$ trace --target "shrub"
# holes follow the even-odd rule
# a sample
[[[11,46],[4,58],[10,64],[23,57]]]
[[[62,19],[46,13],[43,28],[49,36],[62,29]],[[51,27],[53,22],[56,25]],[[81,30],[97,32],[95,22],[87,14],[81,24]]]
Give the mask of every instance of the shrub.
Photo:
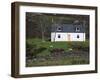
[[[40,53],[45,50],[47,49],[44,47],[40,47],[35,49],[34,48],[34,53],[38,54],[39,53]]]
[[[64,51],[65,53],[64,49],[60,48],[54,48],[56,49],[52,49],[50,52],[52,57],[57,57],[54,59],[56,59],[63,56]]]
[[[85,51],[89,51],[89,42],[72,42],[70,45],[70,47],[74,50],[80,50]]]
[[[58,52],[56,53],[64,52],[64,49],[60,48],[61,49],[57,48],[54,48],[56,49],[53,49],[49,52],[53,53]]]
[[[71,64],[88,64],[88,61],[83,59],[73,59],[71,62]]]
[[[26,57],[31,58],[34,56],[32,52],[33,52],[36,47],[35,43],[34,45],[30,44],[27,42],[26,43]]]
[[[40,53],[45,50],[47,49],[44,47],[38,46],[35,44],[29,44],[27,41],[26,43],[26,57],[32,58],[38,56],[36,55]]]

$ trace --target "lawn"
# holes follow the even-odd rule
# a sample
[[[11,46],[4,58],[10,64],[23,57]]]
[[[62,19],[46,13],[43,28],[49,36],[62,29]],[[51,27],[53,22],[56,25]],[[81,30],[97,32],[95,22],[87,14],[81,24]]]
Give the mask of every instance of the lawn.
[[[26,61],[26,65],[27,67],[38,66],[45,66],[60,65],[64,65],[79,64],[88,64],[89,62],[89,42],[88,40],[84,42],[56,42],[44,41],[44,43],[41,39],[35,38],[30,38],[32,39],[27,39],[26,42],[26,54],[27,58]]]

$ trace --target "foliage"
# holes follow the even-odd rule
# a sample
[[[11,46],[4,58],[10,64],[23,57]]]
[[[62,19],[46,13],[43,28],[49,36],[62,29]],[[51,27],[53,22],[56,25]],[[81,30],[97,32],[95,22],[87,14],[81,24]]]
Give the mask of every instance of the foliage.
[[[85,51],[89,51],[89,41],[84,41],[86,42],[71,42],[70,47],[75,50],[80,50]]]
[[[64,58],[55,60],[51,60],[39,61],[34,61],[30,63],[27,63],[28,68],[29,67],[38,66],[51,66],[54,65],[52,66],[57,65],[55,66],[60,65],[72,65],[85,64],[89,64],[89,61],[84,59],[78,58],[74,58],[74,60],[71,56],[71,58],[66,57],[68,58]]]
[[[60,48],[61,49],[58,48],[54,48],[56,49],[51,50],[51,53],[59,52],[57,53],[61,52],[64,52],[64,49]]]
[[[72,59],[71,62],[71,64],[88,64],[89,62],[87,60],[79,58],[75,58],[77,59]]]
[[[37,55],[38,54],[44,51],[45,49],[46,51],[46,48],[41,46],[42,47],[40,47],[35,44],[29,44],[27,41],[26,43],[26,56],[30,58],[36,57]]]
[[[27,39],[26,42],[26,56],[29,58],[31,58],[26,60],[28,61],[30,60],[31,62],[27,62],[26,66],[40,66],[55,65],[62,65],[67,64],[65,65],[78,64],[88,64],[89,62],[89,56],[88,58],[89,52],[88,50],[89,46],[89,41],[81,42],[52,42],[48,41],[42,42],[42,40],[38,38],[29,38],[31,39]]]
[[[40,38],[45,41],[45,38],[50,38],[51,30],[52,25],[57,24],[74,24],[72,23],[76,20],[80,20],[78,21],[82,22],[84,21],[85,30],[87,31],[85,31],[86,35],[86,38],[89,39],[89,19],[88,21],[89,17],[90,16],[86,16],[72,15],[65,15],[51,14],[36,13],[32,13],[28,12],[26,14],[26,37],[28,38],[32,38],[32,37],[36,38]]]

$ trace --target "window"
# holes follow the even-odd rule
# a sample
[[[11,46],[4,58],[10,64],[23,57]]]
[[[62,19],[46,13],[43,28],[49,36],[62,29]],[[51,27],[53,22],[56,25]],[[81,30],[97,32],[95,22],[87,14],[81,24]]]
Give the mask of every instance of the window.
[[[76,31],[80,31],[80,28],[78,27],[76,27]]]
[[[57,31],[61,31],[63,29],[59,26],[57,29]]]
[[[79,35],[77,35],[77,38],[79,38]]]
[[[60,26],[58,29],[59,30],[61,30]]]
[[[59,33],[58,38],[62,38],[61,37]]]

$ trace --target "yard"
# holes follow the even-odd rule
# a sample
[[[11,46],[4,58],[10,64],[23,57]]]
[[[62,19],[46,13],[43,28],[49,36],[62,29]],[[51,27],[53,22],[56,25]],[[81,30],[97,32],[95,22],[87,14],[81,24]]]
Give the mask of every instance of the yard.
[[[63,42],[58,42],[44,41],[40,40],[42,39],[36,38],[30,38],[26,40],[26,65],[27,67],[42,66],[48,66],[61,65],[65,65],[80,64],[89,64],[89,42],[88,40],[84,42],[65,42],[67,41]]]

